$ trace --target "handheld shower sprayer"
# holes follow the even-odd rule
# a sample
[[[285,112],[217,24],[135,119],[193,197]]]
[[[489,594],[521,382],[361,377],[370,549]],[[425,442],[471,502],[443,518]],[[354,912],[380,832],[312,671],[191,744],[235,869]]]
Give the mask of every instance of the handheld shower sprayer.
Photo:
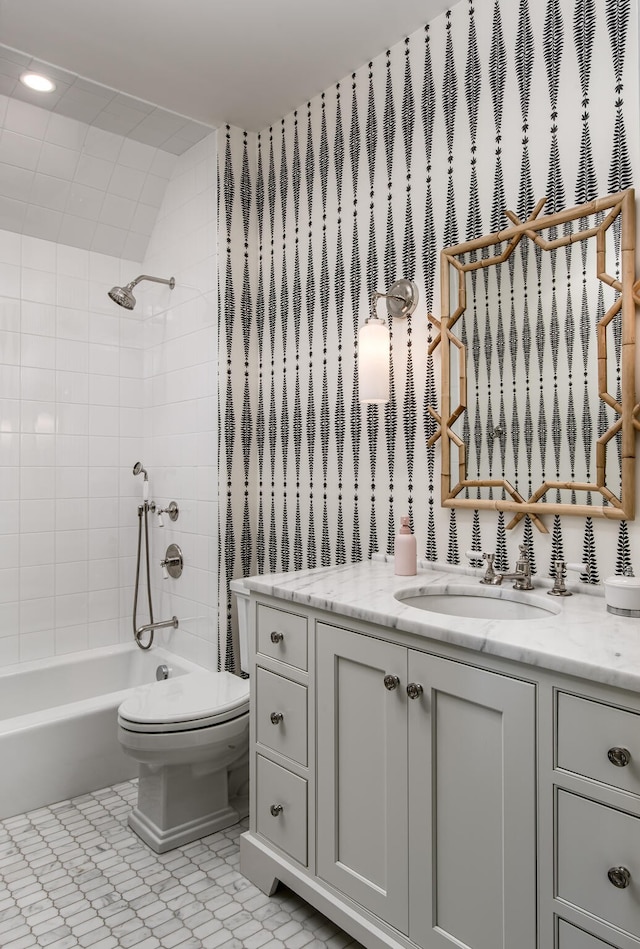
[[[142,473],[144,477],[143,480],[143,501],[147,501],[149,497],[149,491],[148,474],[146,470],[139,461],[134,464],[133,469],[133,475],[136,476]]]
[[[132,292],[133,288],[141,281],[149,281],[168,285],[172,290],[175,286],[175,277],[169,279],[159,278],[147,275],[140,275],[124,287],[115,286],[108,292],[108,296],[119,305],[129,310],[133,310],[136,304],[136,299]]]

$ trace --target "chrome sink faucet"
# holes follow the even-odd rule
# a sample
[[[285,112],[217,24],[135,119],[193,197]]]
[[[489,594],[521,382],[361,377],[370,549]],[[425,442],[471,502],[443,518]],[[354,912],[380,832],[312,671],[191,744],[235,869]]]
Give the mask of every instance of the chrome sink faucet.
[[[514,573],[501,573],[494,570],[495,554],[482,553],[471,551],[466,555],[475,560],[482,558],[486,563],[485,575],[479,582],[485,585],[500,585],[503,580],[514,580],[513,588],[517,590],[528,591],[533,589],[531,566],[526,546],[519,545],[519,557],[516,563]]]

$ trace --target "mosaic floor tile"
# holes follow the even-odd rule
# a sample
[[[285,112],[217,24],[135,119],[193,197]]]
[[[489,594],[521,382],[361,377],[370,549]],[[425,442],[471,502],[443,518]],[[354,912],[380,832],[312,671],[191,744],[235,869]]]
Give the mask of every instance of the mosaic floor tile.
[[[127,826],[127,816],[138,795],[135,780],[0,821],[0,946],[4,949],[231,949],[363,949],[356,942],[284,886],[272,898],[264,895],[239,873],[239,839],[244,823],[159,856],[151,851]]]

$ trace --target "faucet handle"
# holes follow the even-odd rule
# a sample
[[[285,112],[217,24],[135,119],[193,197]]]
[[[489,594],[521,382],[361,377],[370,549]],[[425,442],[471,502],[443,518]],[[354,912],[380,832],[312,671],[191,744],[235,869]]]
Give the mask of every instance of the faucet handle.
[[[483,560],[492,565],[495,558],[495,554],[483,553],[485,552],[474,550],[467,550],[465,553],[466,557],[471,561],[479,561]]]
[[[571,591],[567,591],[565,584],[565,571],[568,565],[562,559],[557,559],[554,564],[555,574],[553,588],[547,592],[549,596],[564,597],[572,595]]]

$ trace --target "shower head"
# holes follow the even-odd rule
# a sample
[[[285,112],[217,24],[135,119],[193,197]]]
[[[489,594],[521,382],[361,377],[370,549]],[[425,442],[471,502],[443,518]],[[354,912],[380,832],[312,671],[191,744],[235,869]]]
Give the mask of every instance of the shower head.
[[[119,305],[129,310],[133,310],[137,301],[131,291],[133,284],[128,284],[125,288],[116,286],[108,292],[108,296]]]
[[[175,286],[175,280],[173,277],[169,279],[159,278],[146,275],[140,275],[124,287],[115,286],[108,292],[108,296],[119,305],[129,310],[133,310],[136,304],[136,299],[132,292],[133,288],[140,282],[144,280],[168,285],[172,290]]]
[[[148,476],[147,472],[139,461],[134,464],[133,469],[133,475],[136,476],[143,472],[145,482],[147,479],[148,481]]]

